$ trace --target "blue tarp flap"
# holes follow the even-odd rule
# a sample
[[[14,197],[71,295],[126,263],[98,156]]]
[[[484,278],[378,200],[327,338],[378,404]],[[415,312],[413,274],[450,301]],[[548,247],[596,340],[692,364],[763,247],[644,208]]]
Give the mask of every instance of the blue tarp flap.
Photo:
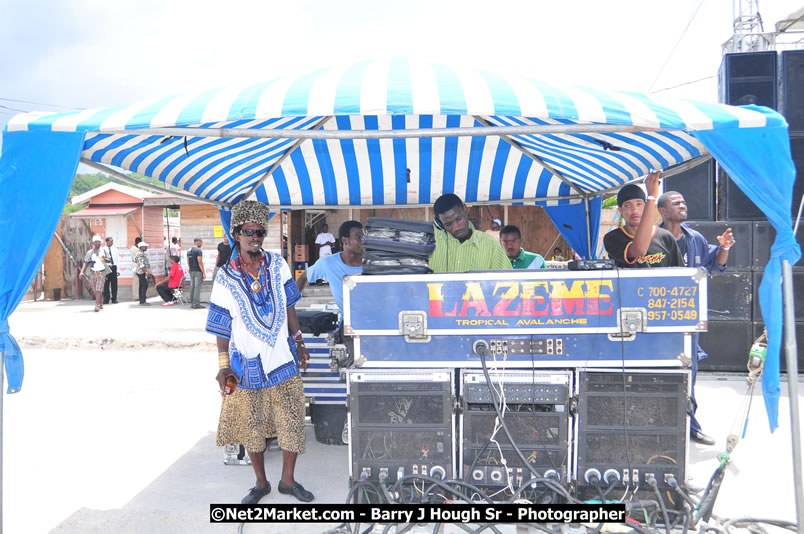
[[[802,255],[792,230],[791,215],[792,193],[796,172],[791,158],[787,124],[777,126],[758,128],[727,129],[692,132],[708,149],[735,182],[767,216],[776,231],[776,238],[772,247],[770,260],[765,269],[759,292],[760,305],[768,333],[767,357],[762,378],[763,393],[771,431],[778,427],[779,379],[779,363],[783,324],[781,282],[781,262],[785,259],[794,265]],[[750,109],[778,117],[771,109],[755,106],[746,106]],[[764,154],[763,158],[757,158],[755,154]]]
[[[589,222],[591,230],[590,239],[587,243],[587,228],[586,224],[587,216],[585,211],[586,207],[585,203],[555,206],[546,206],[545,210],[562,236],[578,254],[584,258],[594,258],[598,238],[602,205],[602,196],[589,200]],[[589,250],[589,242],[591,242],[592,250]]]
[[[223,207],[218,208],[220,218],[223,228],[224,232],[224,236],[227,240],[227,243],[231,246],[235,246],[231,236],[230,225],[231,227],[231,210],[227,208]]]
[[[14,338],[9,331],[8,318],[22,299],[43,260],[51,242],[77,169],[84,138],[84,133],[36,131],[32,132],[4,132],[2,158],[0,158],[0,222],[0,257],[6,258],[0,265],[0,347],[3,351],[8,379],[8,393],[19,392],[22,384],[24,371],[22,354]]]

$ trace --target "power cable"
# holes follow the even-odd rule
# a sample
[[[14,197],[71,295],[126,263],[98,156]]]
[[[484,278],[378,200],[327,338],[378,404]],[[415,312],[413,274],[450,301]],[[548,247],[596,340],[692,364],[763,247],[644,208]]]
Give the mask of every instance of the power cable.
[[[678,88],[684,86],[689,85],[710,79],[717,78],[717,75],[713,75],[686,82],[672,86],[663,88],[649,93],[650,94],[656,94],[661,92],[670,90]]]
[[[695,18],[697,14],[705,0],[700,0],[700,1],[679,38],[659,71],[656,76],[649,88],[648,93],[652,93],[651,92],[654,86],[663,72],[666,66],[669,62],[678,46],[685,35],[688,29]]]
[[[0,101],[1,100],[8,102],[12,102],[26,104],[37,105],[41,105],[53,107],[59,107],[67,109],[78,110],[83,110],[87,108],[76,107],[72,106],[66,106],[58,104],[51,104],[47,103],[30,101],[0,97]]]

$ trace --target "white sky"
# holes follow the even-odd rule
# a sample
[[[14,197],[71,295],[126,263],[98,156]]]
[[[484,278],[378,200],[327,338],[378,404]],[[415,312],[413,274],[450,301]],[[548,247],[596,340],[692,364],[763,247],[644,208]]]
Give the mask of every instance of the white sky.
[[[0,0],[0,106],[25,110],[57,110],[108,106],[246,81],[269,80],[281,75],[306,72],[320,66],[386,55],[408,55],[446,63],[459,63],[491,71],[645,92],[712,77],[668,92],[672,95],[713,101],[717,99],[717,70],[721,60],[721,44],[732,35],[732,0],[614,0],[610,1],[534,0],[408,0],[404,2],[376,0],[236,1],[156,1],[118,2],[82,0],[68,2]],[[802,5],[802,0],[765,0],[759,5],[766,31],[772,30],[776,21]],[[17,112],[0,107],[0,128]],[[12,99],[58,105],[62,107],[16,102]]]

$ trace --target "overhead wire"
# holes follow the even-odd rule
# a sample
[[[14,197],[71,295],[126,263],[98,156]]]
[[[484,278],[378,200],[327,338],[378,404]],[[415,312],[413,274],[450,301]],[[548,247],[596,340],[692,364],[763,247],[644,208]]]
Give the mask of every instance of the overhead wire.
[[[696,16],[699,11],[705,0],[700,0],[699,3],[681,34],[681,35],[673,47],[649,88],[648,93],[651,93],[654,86],[663,72],[676,50],[678,46],[683,39],[686,33]]]

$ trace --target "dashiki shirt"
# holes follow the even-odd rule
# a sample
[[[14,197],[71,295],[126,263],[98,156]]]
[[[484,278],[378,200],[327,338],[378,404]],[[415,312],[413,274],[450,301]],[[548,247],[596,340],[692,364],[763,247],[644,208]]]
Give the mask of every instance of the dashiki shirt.
[[[301,297],[286,261],[276,253],[263,251],[263,263],[260,268],[259,280],[262,287],[257,293],[250,287],[253,279],[241,272],[239,259],[236,257],[220,269],[214,283],[210,299],[206,330],[210,334],[230,339],[229,350],[231,367],[237,375],[240,382],[237,386],[244,389],[257,389],[274,386],[297,375],[298,367],[294,341],[288,331],[287,309],[295,305]]]

